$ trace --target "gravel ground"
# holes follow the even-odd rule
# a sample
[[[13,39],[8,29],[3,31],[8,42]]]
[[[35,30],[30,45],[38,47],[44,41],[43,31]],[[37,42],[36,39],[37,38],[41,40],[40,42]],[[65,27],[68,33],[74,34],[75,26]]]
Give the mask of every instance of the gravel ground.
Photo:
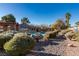
[[[68,56],[79,56],[79,42],[75,41],[71,41],[67,40],[68,44],[73,44],[75,46],[73,47],[68,47],[68,45],[65,51],[65,55]]]
[[[67,44],[66,40],[62,39],[52,39],[48,42],[40,41],[40,42],[36,44],[36,46],[32,51],[31,53],[26,56],[64,56],[65,54],[65,50],[67,46]]]
[[[64,52],[66,48],[67,44],[66,40],[65,39],[61,39],[60,37],[60,39],[56,38],[57,39],[51,39],[47,42],[46,42],[42,40],[38,43],[36,43],[36,45],[34,49],[28,54],[25,56],[64,56],[66,54]],[[0,49],[0,56],[8,56],[4,51]]]

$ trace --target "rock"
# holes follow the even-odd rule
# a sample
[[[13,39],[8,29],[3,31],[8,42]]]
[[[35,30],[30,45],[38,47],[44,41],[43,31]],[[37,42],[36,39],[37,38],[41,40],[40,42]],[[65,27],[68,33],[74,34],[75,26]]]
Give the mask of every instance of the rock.
[[[69,44],[66,46],[71,47],[76,47],[72,44]]]
[[[76,41],[76,39],[71,39],[72,41]]]

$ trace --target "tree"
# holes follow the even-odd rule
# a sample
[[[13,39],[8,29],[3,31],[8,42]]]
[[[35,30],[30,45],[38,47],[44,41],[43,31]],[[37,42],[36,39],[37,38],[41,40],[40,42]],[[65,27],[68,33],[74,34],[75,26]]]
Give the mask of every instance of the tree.
[[[21,19],[21,23],[24,24],[30,23],[29,19],[25,17],[24,17]]]
[[[60,19],[58,19],[55,23],[51,25],[52,30],[58,29],[62,30],[60,29],[65,29],[65,27],[66,27],[64,22]]]
[[[11,22],[16,22],[16,18],[13,16],[15,15],[10,14],[6,15],[0,18],[3,19],[0,21]]]
[[[71,15],[70,13],[66,13],[65,17],[66,15],[66,24],[67,28],[68,28],[70,24],[69,23],[69,22]]]
[[[56,22],[58,28],[60,29],[64,29],[65,27],[65,23],[60,19],[59,18]]]
[[[51,30],[53,30],[57,29],[57,28],[56,24],[52,24],[51,26]]]

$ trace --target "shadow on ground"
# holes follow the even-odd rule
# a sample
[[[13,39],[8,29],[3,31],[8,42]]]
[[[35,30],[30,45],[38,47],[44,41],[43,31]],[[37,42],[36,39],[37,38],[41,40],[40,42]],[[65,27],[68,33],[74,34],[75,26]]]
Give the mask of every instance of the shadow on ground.
[[[52,41],[61,42],[67,39],[66,38],[64,35],[59,35],[61,36],[58,36],[54,39],[52,40],[51,38]]]
[[[41,41],[37,43],[36,44],[36,45],[34,49],[36,51],[44,51],[44,48],[42,47],[45,47],[49,45],[59,45],[59,43],[57,42],[55,42],[51,40],[50,40],[46,42],[45,41]]]
[[[29,56],[61,56],[59,55],[49,53],[39,52],[31,52],[31,54],[26,55]]]
[[[42,51],[46,50],[42,47],[45,47],[49,45],[59,45],[60,43],[61,42],[65,40],[64,36],[59,36],[54,39],[51,39],[47,41],[42,40],[36,43],[36,45],[34,49],[36,51]]]

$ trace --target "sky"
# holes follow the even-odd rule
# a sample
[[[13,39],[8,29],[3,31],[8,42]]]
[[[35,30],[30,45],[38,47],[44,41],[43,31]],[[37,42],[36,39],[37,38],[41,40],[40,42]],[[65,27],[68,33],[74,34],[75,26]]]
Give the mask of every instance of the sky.
[[[79,4],[75,3],[73,4],[69,3],[71,4],[67,3],[0,3],[0,20],[2,16],[9,14],[13,14],[15,16],[16,20],[16,21],[20,23],[21,18],[26,17],[28,17],[31,23],[34,24],[48,24],[49,25],[53,23],[58,19],[66,20],[65,19],[65,15],[68,11],[71,15],[70,23],[72,26],[76,23],[75,22],[79,21]]]

